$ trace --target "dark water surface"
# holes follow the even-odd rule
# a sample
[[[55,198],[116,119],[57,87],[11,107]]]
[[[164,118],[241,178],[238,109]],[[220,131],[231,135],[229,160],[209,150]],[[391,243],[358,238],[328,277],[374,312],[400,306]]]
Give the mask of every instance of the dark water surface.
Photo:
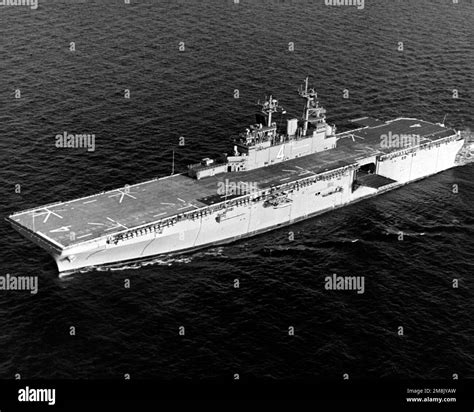
[[[383,119],[406,116],[438,122],[448,113],[447,123],[454,127],[473,126],[474,5],[465,1],[366,1],[364,9],[325,6],[323,1],[241,1],[238,6],[226,0],[149,1],[125,6],[121,1],[45,2],[36,11],[23,7],[2,7],[0,21],[0,216],[47,203],[75,198],[171,173],[171,150],[176,149],[176,169],[185,171],[186,164],[226,151],[229,137],[253,121],[254,102],[272,92],[289,111],[300,116],[303,104],[294,91],[309,74],[331,121],[341,125],[348,119],[369,115]],[[474,246],[474,182],[472,165],[445,172],[387,194],[292,226],[244,241],[176,258],[162,258],[138,265],[85,273],[59,280],[53,259],[1,222],[0,227],[0,274],[39,276],[39,293],[4,291],[0,292],[0,378],[10,378],[19,372],[23,378],[121,378],[126,372],[137,378],[188,379],[245,377],[284,379],[340,378],[344,372],[355,378],[450,378],[453,373],[473,378]],[[324,278],[332,274],[365,276],[365,294],[324,290]],[[96,150],[56,149],[54,135],[64,132],[96,134]],[[131,100],[123,99],[124,88],[131,90]],[[177,146],[180,135],[187,139],[184,147]],[[178,336],[178,327],[185,326],[186,336]],[[350,99],[341,98],[344,88],[350,91]],[[14,89],[21,89],[21,99],[14,99]],[[295,336],[288,336],[288,326],[295,326]],[[404,52],[397,52],[398,41],[404,42]],[[131,279],[131,289],[124,288],[124,279]],[[76,327],[76,336],[69,336],[70,325]],[[404,336],[397,336],[398,326],[404,326]],[[287,241],[290,229],[295,235],[294,242]],[[21,194],[14,193],[15,184],[21,184]],[[453,279],[459,279],[459,289],[452,288]],[[403,241],[398,241],[398,231],[406,233]],[[240,280],[240,289],[233,288],[234,279]],[[459,99],[453,99],[453,89],[459,90]],[[234,90],[239,89],[240,99],[234,99]],[[73,41],[77,51],[68,50]],[[296,51],[287,50],[292,41]],[[177,50],[182,41],[186,50]]]

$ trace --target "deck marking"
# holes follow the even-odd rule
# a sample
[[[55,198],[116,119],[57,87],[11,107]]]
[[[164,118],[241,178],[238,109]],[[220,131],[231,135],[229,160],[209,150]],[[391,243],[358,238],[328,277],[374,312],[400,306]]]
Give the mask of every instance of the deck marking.
[[[108,228],[109,229],[104,229],[104,231],[107,231],[117,229],[121,227],[127,229],[129,228],[124,225],[118,222],[114,222],[118,225]]]
[[[153,217],[156,217],[166,214],[166,212],[163,212],[156,215],[153,215]]]
[[[109,217],[107,217],[108,220],[114,223],[116,223],[117,226],[111,227],[113,228],[105,229],[106,230],[117,229],[118,227],[122,227],[126,229],[127,229],[129,228],[119,222],[114,220]]]
[[[279,180],[282,181],[289,180],[290,178],[291,177],[287,177]]]
[[[350,122],[355,122],[360,121],[365,119],[369,119],[368,118],[367,116],[363,117],[362,117],[355,119],[350,120]],[[377,120],[379,119],[374,119]]]
[[[170,205],[174,206],[176,204],[172,203],[163,203],[163,202],[160,204],[165,205]]]
[[[63,232],[70,231],[70,229],[71,225],[67,226],[64,226],[57,229],[50,230],[49,232],[52,233]]]
[[[124,191],[121,189],[115,189],[120,193],[116,193],[112,195],[108,196],[110,198],[118,196],[120,196],[119,203],[121,204],[125,196],[127,196],[136,200],[137,198],[133,196],[129,193]]]
[[[58,217],[61,219],[63,219],[63,217],[47,208],[39,209],[40,210],[45,210],[40,213],[36,213],[39,211],[37,210],[33,211],[33,217],[38,216],[40,216],[46,214],[46,216],[43,222],[44,223],[46,223],[50,215],[53,215]]]
[[[297,169],[304,170],[303,168],[299,166],[295,166]]]
[[[89,225],[94,225],[103,226],[106,224],[100,223],[96,223],[88,222]]]
[[[87,204],[90,203],[95,202],[98,200],[96,199],[88,201],[87,202],[83,202],[83,204]]]
[[[178,197],[177,200],[182,201],[180,202],[186,203],[186,201]]]
[[[87,234],[81,236],[78,236],[77,239],[79,239],[90,236],[93,234],[91,233]]]
[[[282,169],[283,172],[290,172],[294,173],[297,171],[294,170]]]

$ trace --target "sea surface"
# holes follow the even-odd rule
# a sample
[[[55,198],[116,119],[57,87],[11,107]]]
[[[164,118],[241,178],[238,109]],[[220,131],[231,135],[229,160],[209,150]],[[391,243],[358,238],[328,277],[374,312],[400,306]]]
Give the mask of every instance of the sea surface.
[[[458,128],[473,127],[474,99],[474,4],[466,0],[366,1],[364,8],[327,6],[323,1],[232,0],[118,1],[39,1],[38,10],[17,6],[0,7],[0,217],[34,206],[80,197],[170,174],[174,149],[176,171],[184,171],[189,163],[227,151],[229,137],[254,122],[255,102],[272,93],[289,112],[300,117],[303,107],[296,91],[307,75],[316,89],[330,121],[343,129],[348,119],[369,115],[384,120],[401,116],[415,117],[446,124]],[[39,276],[38,294],[21,291],[0,291],[0,378],[113,378],[157,378],[171,381],[233,378],[289,381],[352,378],[451,378],[453,374],[474,379],[474,214],[474,165],[455,168],[375,198],[261,236],[175,258],[165,257],[133,265],[99,269],[60,279],[52,258],[0,221],[0,275]],[[55,136],[64,132],[96,134],[95,150],[55,148]],[[365,277],[365,292],[325,290],[325,277],[333,275]],[[124,89],[130,90],[130,99],[124,99]]]

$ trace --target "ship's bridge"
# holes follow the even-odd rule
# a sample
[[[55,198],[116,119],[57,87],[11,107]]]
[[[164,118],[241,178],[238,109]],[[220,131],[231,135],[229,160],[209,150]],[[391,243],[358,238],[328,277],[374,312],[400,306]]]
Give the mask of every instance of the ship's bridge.
[[[244,148],[249,148],[264,144],[268,142],[270,146],[274,141],[277,135],[277,128],[276,123],[273,123],[269,126],[263,126],[262,124],[258,124],[252,125],[239,135],[237,145]]]
[[[267,166],[317,152],[334,149],[336,145],[335,127],[331,127],[326,123],[325,116],[326,110],[318,104],[317,95],[314,89],[308,89],[308,79],[306,79],[305,88],[300,90],[300,96],[304,98],[306,103],[303,117],[300,122],[297,118],[286,119],[286,131],[277,127],[277,123],[271,120],[274,114],[286,115],[286,112],[272,96],[260,104],[261,110],[256,116],[256,124],[252,125],[234,139],[232,151],[222,164],[209,165],[205,163],[192,165],[189,168],[189,175],[198,179],[211,176],[219,173],[244,171]],[[283,122],[280,116],[279,125]]]

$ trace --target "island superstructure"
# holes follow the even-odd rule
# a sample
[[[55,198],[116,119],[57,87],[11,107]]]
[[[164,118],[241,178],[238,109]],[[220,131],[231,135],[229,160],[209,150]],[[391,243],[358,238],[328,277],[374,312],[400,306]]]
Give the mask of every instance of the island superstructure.
[[[145,259],[153,256],[180,253],[226,243],[272,230],[396,188],[461,164],[470,153],[471,144],[465,135],[444,125],[411,118],[399,118],[385,122],[367,117],[351,121],[353,129],[336,134],[336,127],[327,123],[325,110],[319,103],[316,91],[310,88],[307,80],[298,93],[305,103],[301,119],[288,117],[278,101],[271,96],[262,103],[255,123],[234,138],[229,153],[217,159],[204,158],[200,163],[190,165],[186,173],[172,175],[65,202],[59,202],[11,214],[7,219],[16,230],[52,255],[60,272],[71,272],[84,268]]]

